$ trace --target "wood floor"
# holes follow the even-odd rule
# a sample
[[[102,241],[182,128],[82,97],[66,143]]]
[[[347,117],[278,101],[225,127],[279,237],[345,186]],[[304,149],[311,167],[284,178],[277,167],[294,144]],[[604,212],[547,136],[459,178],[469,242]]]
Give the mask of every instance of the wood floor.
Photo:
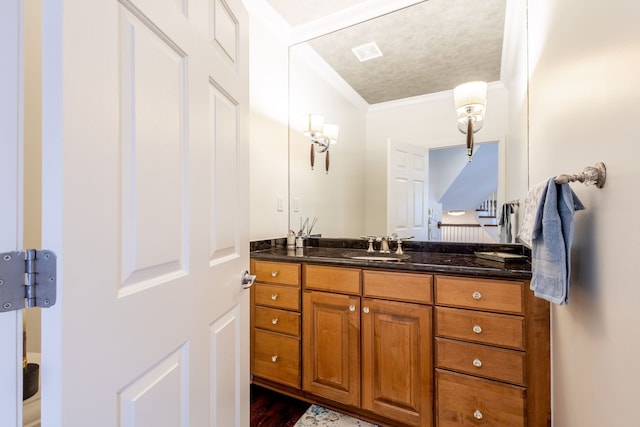
[[[255,385],[251,385],[251,414],[250,427],[292,427],[303,414],[309,408],[310,404],[269,390]]]

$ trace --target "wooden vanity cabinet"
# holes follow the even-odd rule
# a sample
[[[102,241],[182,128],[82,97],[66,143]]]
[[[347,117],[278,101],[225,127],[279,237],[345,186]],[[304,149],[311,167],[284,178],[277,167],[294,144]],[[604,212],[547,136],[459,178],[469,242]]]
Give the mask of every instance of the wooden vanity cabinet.
[[[526,280],[518,280],[369,269],[302,263],[252,260],[252,271],[258,276],[251,292],[251,368],[254,382],[291,395],[387,426],[446,427],[477,426],[508,427],[548,427],[551,421],[550,392],[549,303],[532,295]]]
[[[252,271],[256,276],[256,280],[251,289],[251,372],[253,376],[298,389],[300,389],[300,341],[301,319],[300,284],[301,268],[300,264],[251,260]]]
[[[431,312],[432,281],[430,275],[373,271],[336,267],[304,265],[303,322],[303,389],[316,395],[369,412],[369,416],[377,416],[409,426],[432,426],[432,346]]]
[[[547,427],[550,423],[549,307],[548,302],[534,297],[524,281],[444,276],[435,276],[436,427],[487,425],[498,427]]]

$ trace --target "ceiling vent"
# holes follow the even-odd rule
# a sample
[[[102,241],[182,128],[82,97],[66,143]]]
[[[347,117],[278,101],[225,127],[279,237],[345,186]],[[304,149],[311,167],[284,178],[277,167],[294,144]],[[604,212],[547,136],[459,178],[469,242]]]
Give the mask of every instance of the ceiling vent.
[[[370,42],[353,48],[352,47],[352,51],[361,63],[375,58],[383,56],[383,55],[377,44],[374,42]]]

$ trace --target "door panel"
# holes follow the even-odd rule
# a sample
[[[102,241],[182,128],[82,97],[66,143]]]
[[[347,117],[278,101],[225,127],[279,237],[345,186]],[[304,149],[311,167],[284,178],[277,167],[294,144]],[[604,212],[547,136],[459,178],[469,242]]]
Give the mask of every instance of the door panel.
[[[427,199],[427,152],[426,148],[389,141],[388,151],[389,165],[388,186],[389,190],[388,199],[389,210],[388,214],[389,222],[388,227],[389,233],[396,233],[402,237],[414,236],[416,240],[427,240],[427,225],[425,215]]]
[[[188,216],[186,201],[186,184],[183,174],[186,146],[183,115],[187,111],[186,98],[185,54],[159,29],[128,10],[120,8],[120,67],[121,85],[120,89],[121,157],[121,231],[122,273],[121,296],[169,281],[186,274],[185,267],[189,235],[184,233]]]
[[[188,403],[186,399],[188,395],[187,378],[188,353],[185,345],[153,367],[146,373],[124,388],[119,394],[120,427],[132,427],[142,425],[167,425],[184,427],[188,426]]]
[[[357,407],[360,406],[360,323],[359,319],[360,297],[312,291],[306,291],[303,296],[303,389],[319,396]]]
[[[362,407],[381,415],[414,426],[432,426],[432,392],[431,307],[422,305],[363,298],[362,335]]]
[[[59,253],[59,303],[43,315],[43,358],[48,358],[53,375],[43,387],[44,419],[53,425],[138,426],[162,425],[193,426],[240,426],[249,425],[249,293],[242,290],[240,276],[248,267],[248,181],[242,172],[248,158],[247,122],[248,108],[248,19],[240,0],[94,0],[54,0],[45,7],[45,39],[54,55],[44,68],[44,81],[61,90],[45,92],[45,122],[60,133],[47,132],[43,142],[45,181],[43,244]]]

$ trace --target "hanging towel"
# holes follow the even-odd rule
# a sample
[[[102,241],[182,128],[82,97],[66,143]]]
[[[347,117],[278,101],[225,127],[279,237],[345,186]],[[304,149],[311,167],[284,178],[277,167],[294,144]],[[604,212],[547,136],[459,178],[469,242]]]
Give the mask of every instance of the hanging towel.
[[[568,184],[556,184],[554,177],[547,181],[546,189],[542,192],[532,229],[532,278],[530,286],[536,296],[557,304],[568,304],[570,280],[570,256],[574,230],[573,217],[575,211],[583,210],[584,206]]]
[[[514,214],[514,210],[513,205],[509,203],[504,203],[501,208],[501,214],[498,223],[500,227],[499,232],[499,239],[501,243],[513,243],[512,224],[512,215]]]
[[[530,189],[527,194],[524,203],[524,210],[517,238],[531,248],[532,244],[532,234],[537,211],[542,199],[543,194],[546,190],[548,181],[546,181],[539,183]]]

